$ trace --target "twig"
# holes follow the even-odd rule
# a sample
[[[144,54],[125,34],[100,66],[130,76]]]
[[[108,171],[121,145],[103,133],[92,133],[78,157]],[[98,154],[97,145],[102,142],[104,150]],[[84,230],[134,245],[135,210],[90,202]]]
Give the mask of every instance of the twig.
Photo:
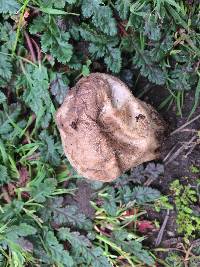
[[[149,177],[145,183],[144,182],[144,186],[150,186],[151,184],[156,178]]]
[[[169,161],[165,162],[165,165],[169,164],[171,161],[178,157],[181,152],[185,149],[185,145],[182,145],[168,160]]]
[[[180,127],[178,128],[169,135],[174,135],[176,133],[180,131],[190,124],[196,120],[200,118],[200,114],[198,115],[191,120],[187,122]]]
[[[165,228],[167,224],[169,217],[169,213],[170,213],[168,209],[167,212],[167,213],[164,220],[159,232],[157,237],[156,239],[155,246],[159,246],[160,242],[161,243]]]
[[[195,142],[187,153],[187,154],[183,156],[186,158],[193,152],[193,151],[198,144],[198,142]]]
[[[177,143],[176,145],[172,147],[172,148],[169,152],[165,157],[163,160],[163,162],[167,162],[166,161],[172,153],[173,151],[174,153],[174,149],[175,151],[177,147]]]
[[[183,144],[171,157],[166,163],[165,161],[165,165],[169,164],[171,161],[178,157],[181,152],[190,147],[188,146],[196,139],[196,135],[194,135],[188,142]]]
[[[33,62],[36,62],[36,58],[34,50],[32,44],[31,40],[29,36],[25,31],[24,33],[25,37],[30,51]]]
[[[182,132],[190,132],[197,133],[199,131],[195,129],[186,128],[186,129],[179,130]]]
[[[41,51],[38,45],[34,39],[32,37],[31,40],[33,43],[37,51],[37,57],[39,65],[41,64]]]
[[[191,254],[192,248],[193,250],[193,246],[192,244],[188,250],[187,250],[185,254],[184,263],[185,267],[188,267],[189,265],[189,259]]]

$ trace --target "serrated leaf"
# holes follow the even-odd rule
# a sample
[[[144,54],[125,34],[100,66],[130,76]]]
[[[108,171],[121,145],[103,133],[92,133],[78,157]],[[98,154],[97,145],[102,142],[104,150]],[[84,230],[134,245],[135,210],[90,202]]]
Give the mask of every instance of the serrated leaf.
[[[104,202],[102,207],[104,208],[107,213],[111,216],[116,216],[117,214],[117,208],[115,196],[115,192],[113,188],[108,188],[106,196],[104,198]]]
[[[5,55],[1,53],[0,54],[0,83],[1,87],[3,82],[4,83],[6,84],[11,79],[12,73],[12,68],[11,59],[10,57]],[[2,79],[2,83],[1,81]]]
[[[41,203],[45,202],[46,198],[50,197],[55,190],[56,188],[57,183],[55,179],[51,178],[47,178],[49,179],[45,179],[44,182],[42,182],[37,185],[29,185],[31,186],[27,188],[29,193],[30,193],[31,197],[34,198],[35,201]]]
[[[19,88],[26,88],[25,92],[24,90],[23,98],[25,102],[31,109],[36,115],[36,127],[42,126],[42,128],[47,128],[51,119],[52,119],[55,110],[49,94],[49,80],[47,72],[47,69],[43,66],[39,67],[35,67],[31,65],[27,65],[25,69],[25,75],[21,74],[18,79],[17,86]]]
[[[191,78],[191,74],[185,70],[181,68],[177,68],[177,69],[170,71],[169,76],[170,74],[170,79],[169,84],[171,88],[172,89],[178,91],[187,91],[191,89],[190,78]]]
[[[7,53],[9,51],[7,50],[12,50],[14,43],[16,39],[16,31],[14,29],[13,25],[6,21],[3,22],[5,23],[0,23],[0,39],[3,44],[1,46],[1,52],[3,52]]]
[[[69,88],[68,83],[69,85],[69,81],[67,77],[59,73],[51,73],[51,78],[50,89],[53,96],[55,96],[56,100],[59,104],[62,104],[66,96],[67,92]]]
[[[108,53],[107,56],[105,56],[104,60],[108,68],[109,69],[113,72],[115,73],[119,73],[119,72],[121,68],[121,64],[122,60],[121,56],[121,52],[119,48],[111,48]]]
[[[44,53],[50,52],[52,56],[56,58],[59,62],[64,63],[69,62],[72,56],[73,52],[73,47],[72,45],[68,43],[70,37],[69,33],[60,29],[54,19],[49,20],[47,15],[44,15],[44,16],[40,18],[36,18],[33,22],[32,26],[30,28],[30,32],[33,33],[42,32],[41,39],[41,43],[42,49]]]
[[[9,182],[10,179],[8,173],[6,166],[0,164],[0,184],[1,186]]]
[[[147,251],[143,249],[141,243],[140,243],[136,241],[132,240],[131,242],[126,242],[128,243],[122,242],[122,244],[121,245],[124,250],[128,252],[133,254],[141,261],[151,267],[154,266],[155,262],[154,260]]]
[[[75,254],[76,258],[79,259],[79,264],[81,264],[85,266],[100,267],[102,266],[107,267],[111,267],[107,259],[103,254],[103,250],[99,247],[94,247],[90,241],[89,239],[82,235],[81,236],[79,232],[71,232],[69,228],[60,228],[59,233],[59,239],[67,241],[71,244],[72,248],[72,254]]]
[[[115,4],[115,7],[119,14],[121,18],[121,19],[126,20],[128,17],[130,9],[131,3],[131,1],[129,0],[117,0]]]
[[[111,7],[105,6],[100,6],[102,7],[98,8],[98,12],[97,10],[92,18],[92,21],[94,25],[98,28],[99,27],[101,31],[109,35],[113,36],[117,34],[117,30],[116,23],[115,19],[112,16],[112,12],[110,8]]]
[[[91,230],[92,226],[91,222],[84,214],[79,211],[77,206],[73,205],[69,205],[65,204],[62,197],[56,197],[58,198],[54,198],[54,200],[49,200],[48,207],[48,215],[46,218],[46,213],[42,216],[47,220],[51,220],[53,224],[61,226],[62,225],[66,225],[71,227],[75,227],[80,229]],[[46,208],[44,211],[46,212]]]
[[[158,64],[154,62],[154,59],[150,57],[149,51],[143,50],[145,51],[142,51],[136,50],[136,53],[133,59],[133,64],[136,65],[137,68],[140,68],[140,71],[143,76],[146,77],[152,82],[156,84],[161,85],[165,84],[166,80],[166,75],[165,73]]]
[[[89,46],[89,51],[92,56],[97,59],[100,58],[104,57],[104,61],[109,69],[113,72],[117,73],[120,71],[121,65],[121,52],[119,48],[115,48],[119,41],[118,38],[114,37],[108,37],[104,35],[100,34],[96,34],[98,33],[92,29],[90,29],[87,25],[83,24],[82,23],[82,27],[79,28],[80,34],[83,39],[87,41],[91,42]]]
[[[9,104],[9,109],[6,111],[1,111],[0,109],[0,135],[2,139],[7,140],[12,140],[13,144],[14,143],[14,139],[19,136],[20,133],[22,128],[25,127],[26,121],[24,120],[20,120],[19,118],[21,110],[21,105],[17,104],[11,104],[10,106]]]
[[[0,13],[8,13],[13,14],[17,12],[20,7],[16,0],[0,0]]]
[[[164,165],[159,163],[155,164],[156,163],[148,163],[144,170],[143,175],[149,178],[157,179],[160,175],[164,175]]]
[[[45,130],[44,130],[40,133],[39,137],[43,142],[39,149],[41,153],[41,156],[44,161],[49,163],[54,166],[58,166],[60,164],[61,160],[60,152],[61,148],[61,144],[55,141],[53,136],[48,134],[49,133]]]
[[[60,1],[51,0],[45,1],[47,0],[41,0],[40,4],[42,8],[41,9],[43,12],[43,8],[52,9],[54,7],[59,9],[63,9],[64,8],[66,4],[74,4],[78,1],[76,0],[58,0]],[[55,13],[48,13],[51,14],[57,14]]]
[[[40,33],[44,30],[46,26],[45,24],[48,23],[48,17],[46,16],[37,16],[33,21],[30,27],[29,28],[29,32],[32,34]]]
[[[93,0],[91,1],[87,0],[83,0],[82,4],[82,8],[81,6],[82,10],[83,16],[87,18],[91,17],[95,12],[96,8],[97,10],[99,6],[100,6],[101,2],[101,0]]]
[[[6,236],[8,239],[14,241],[12,242],[17,242],[19,237],[25,237],[27,236],[36,234],[37,230],[33,226],[29,225],[26,223],[21,223],[18,225],[13,225],[9,227],[7,233],[6,231]]]
[[[144,32],[148,37],[150,40],[156,41],[159,41],[161,37],[161,33],[160,28],[156,19],[155,16],[148,15],[150,16],[147,16],[148,18],[145,22]]]
[[[70,267],[74,266],[74,263],[72,258],[67,250],[64,250],[63,245],[58,242],[58,240],[52,231],[46,231],[45,235],[44,236],[45,245],[48,250],[50,253],[51,258],[51,262],[54,263],[58,266],[63,266]]]
[[[83,16],[87,18],[92,17],[92,20],[93,24],[103,32],[109,35],[113,36],[117,34],[117,30],[115,18],[114,20],[112,12],[111,7],[103,5],[102,1],[100,0],[83,0],[82,5],[82,10]]]
[[[6,101],[6,97],[4,93],[0,91],[0,104],[1,104]]]
[[[143,248],[141,243],[135,240],[130,240],[129,236],[128,238],[129,233],[125,230],[119,230],[113,232],[113,236],[112,240],[121,247],[124,251],[133,255],[142,262],[146,264],[151,267],[152,266],[154,266],[155,262],[153,258],[154,257],[151,257],[148,251],[144,249]]]
[[[139,186],[135,187],[131,190],[128,186],[125,186],[122,191],[121,193],[123,198],[126,204],[127,203],[131,201],[136,201],[136,203],[141,204],[142,204],[154,201],[158,199],[161,195],[159,191],[155,189],[153,189],[149,187],[145,187]]]
[[[85,229],[87,229],[91,227],[91,222],[87,219],[85,215],[79,212],[77,207],[71,205],[70,207],[69,205],[67,206],[56,208],[53,212],[53,219],[56,224],[61,225],[66,224],[70,226],[75,226],[81,229],[87,228]]]

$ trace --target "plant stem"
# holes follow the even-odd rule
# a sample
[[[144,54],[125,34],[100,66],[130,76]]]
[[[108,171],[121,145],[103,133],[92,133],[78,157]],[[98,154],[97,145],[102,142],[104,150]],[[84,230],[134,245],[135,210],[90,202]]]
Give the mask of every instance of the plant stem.
[[[130,266],[135,267],[134,263],[132,261],[129,257],[128,253],[125,252],[119,247],[114,243],[112,242],[107,238],[100,235],[96,235],[96,238],[101,241],[102,241],[108,245],[113,249],[116,251],[127,260],[130,264]]]
[[[24,5],[23,3],[22,10],[20,16],[18,25],[17,29],[15,42],[12,50],[12,56],[16,55],[15,54],[16,49],[19,38],[21,25],[23,20],[24,13],[27,5],[28,5],[29,0],[25,0]]]

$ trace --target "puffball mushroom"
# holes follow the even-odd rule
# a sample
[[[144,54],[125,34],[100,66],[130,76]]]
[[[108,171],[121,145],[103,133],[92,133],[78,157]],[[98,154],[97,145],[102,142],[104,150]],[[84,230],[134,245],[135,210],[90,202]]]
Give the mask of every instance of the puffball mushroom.
[[[88,179],[106,182],[113,180],[129,169],[142,163],[159,157],[159,149],[165,128],[164,123],[155,110],[149,105],[133,96],[128,87],[119,79],[110,75],[101,73],[92,73],[87,77],[81,78],[74,87],[70,90],[63,103],[56,113],[56,122],[59,129],[65,154],[72,166],[76,169],[79,174]]]

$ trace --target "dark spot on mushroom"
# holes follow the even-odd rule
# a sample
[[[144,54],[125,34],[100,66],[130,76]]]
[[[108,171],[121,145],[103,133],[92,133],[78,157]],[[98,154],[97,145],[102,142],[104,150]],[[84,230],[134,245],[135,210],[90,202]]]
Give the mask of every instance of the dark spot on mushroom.
[[[73,128],[75,130],[77,130],[77,121],[73,121],[70,125],[72,129]]]
[[[141,118],[141,120],[145,119],[145,116],[143,114],[139,114],[139,115],[134,118],[136,118],[136,122],[138,122]]]

